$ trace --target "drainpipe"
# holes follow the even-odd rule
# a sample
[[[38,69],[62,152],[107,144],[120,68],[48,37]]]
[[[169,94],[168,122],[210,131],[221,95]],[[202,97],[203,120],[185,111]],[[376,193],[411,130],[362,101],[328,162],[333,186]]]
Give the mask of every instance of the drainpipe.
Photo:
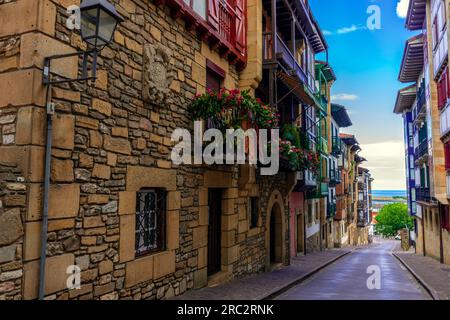
[[[45,162],[44,185],[44,194],[42,215],[41,238],[40,266],[39,275],[39,300],[44,300],[45,294],[45,275],[46,253],[47,240],[48,222],[48,205],[49,199],[50,177],[51,152],[52,144],[52,123],[54,111],[54,108],[50,101],[51,101],[51,85],[48,85],[46,94],[47,122],[47,132],[46,147]]]
[[[441,211],[443,210],[443,206],[439,201],[438,208],[438,222],[439,234],[440,252],[440,262],[443,263],[444,263],[444,259],[443,244],[442,223]]]

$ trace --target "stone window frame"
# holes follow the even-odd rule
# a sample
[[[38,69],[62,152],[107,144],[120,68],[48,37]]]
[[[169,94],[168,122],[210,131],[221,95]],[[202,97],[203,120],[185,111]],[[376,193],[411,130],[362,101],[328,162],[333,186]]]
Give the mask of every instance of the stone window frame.
[[[157,223],[156,228],[161,230],[157,231],[158,237],[159,237],[156,241],[156,248],[144,250],[140,252],[137,244],[137,240],[135,237],[135,256],[136,258],[155,253],[165,251],[167,244],[167,237],[166,239],[167,231],[167,191],[162,188],[148,188],[144,187],[137,191],[136,192],[136,215],[138,215],[138,200],[139,194],[153,192],[156,198],[155,201],[158,202],[158,197],[163,197],[162,202],[164,206],[160,209],[157,208],[156,211],[161,210],[163,214],[159,215],[163,218],[161,219],[157,219]],[[135,229],[135,234],[139,231]],[[158,215],[158,211],[156,214]]]
[[[120,234],[119,243],[119,263],[125,263],[125,287],[129,288],[142,283],[155,280],[160,279],[175,272],[176,258],[175,252],[179,247],[179,231],[181,199],[181,193],[177,189],[176,179],[177,171],[172,169],[164,169],[152,167],[136,166],[127,166],[126,187],[125,191],[119,192],[119,211],[120,225],[119,230]],[[167,191],[166,202],[166,246],[165,250],[141,256],[135,256],[136,194],[141,188],[162,188]]]

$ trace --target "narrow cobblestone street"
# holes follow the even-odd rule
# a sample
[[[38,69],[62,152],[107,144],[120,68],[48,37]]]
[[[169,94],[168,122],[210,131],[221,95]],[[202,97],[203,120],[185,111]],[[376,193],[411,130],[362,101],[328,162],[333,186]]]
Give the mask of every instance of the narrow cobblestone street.
[[[357,249],[350,254],[337,261],[307,280],[294,287],[277,297],[277,299],[288,300],[334,300],[338,299],[347,300],[395,300],[399,299],[406,300],[414,300],[431,299],[428,295],[414,279],[412,275],[393,257],[391,253],[398,243],[397,241],[383,240],[370,247]],[[369,266],[379,266],[381,273],[381,288],[369,290],[367,286],[367,280],[370,275],[367,271]]]
[[[223,285],[191,291],[177,298],[181,300],[255,300],[264,299],[287,300],[428,300],[433,299],[426,290],[404,266],[393,256],[392,252],[398,250],[399,242],[392,240],[382,240],[376,239],[373,245],[339,250],[332,250],[293,258],[290,266],[269,272],[232,281]],[[368,273],[368,267],[379,266],[381,285],[380,289],[368,289],[367,281],[373,272]],[[447,286],[446,279],[435,273],[433,284],[441,282],[443,286]],[[400,255],[408,257],[408,261],[419,261],[422,257],[412,254],[401,254]],[[441,298],[446,298],[441,291]],[[434,264],[430,260],[427,265]]]

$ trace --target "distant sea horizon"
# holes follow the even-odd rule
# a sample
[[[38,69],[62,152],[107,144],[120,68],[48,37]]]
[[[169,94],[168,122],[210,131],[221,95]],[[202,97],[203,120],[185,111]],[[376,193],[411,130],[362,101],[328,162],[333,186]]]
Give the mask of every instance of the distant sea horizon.
[[[406,190],[372,190],[372,195],[375,197],[392,197],[397,196],[406,197],[407,195]]]

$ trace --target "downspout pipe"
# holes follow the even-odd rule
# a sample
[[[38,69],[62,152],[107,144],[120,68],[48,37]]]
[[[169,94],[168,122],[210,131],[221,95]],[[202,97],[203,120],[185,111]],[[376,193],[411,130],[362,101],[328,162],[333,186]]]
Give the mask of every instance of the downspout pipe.
[[[443,241],[442,224],[442,214],[444,211],[444,205],[439,202],[438,211],[438,224],[439,232],[440,258],[440,262],[443,263],[444,263]]]
[[[46,147],[45,160],[44,183],[44,194],[42,215],[41,238],[40,264],[39,271],[39,300],[44,300],[45,296],[45,278],[46,256],[47,237],[48,225],[48,208],[49,200],[50,178],[51,155],[52,143],[52,129],[53,115],[54,111],[51,102],[51,85],[48,85],[47,88],[46,98],[46,102],[47,126],[47,132]]]

